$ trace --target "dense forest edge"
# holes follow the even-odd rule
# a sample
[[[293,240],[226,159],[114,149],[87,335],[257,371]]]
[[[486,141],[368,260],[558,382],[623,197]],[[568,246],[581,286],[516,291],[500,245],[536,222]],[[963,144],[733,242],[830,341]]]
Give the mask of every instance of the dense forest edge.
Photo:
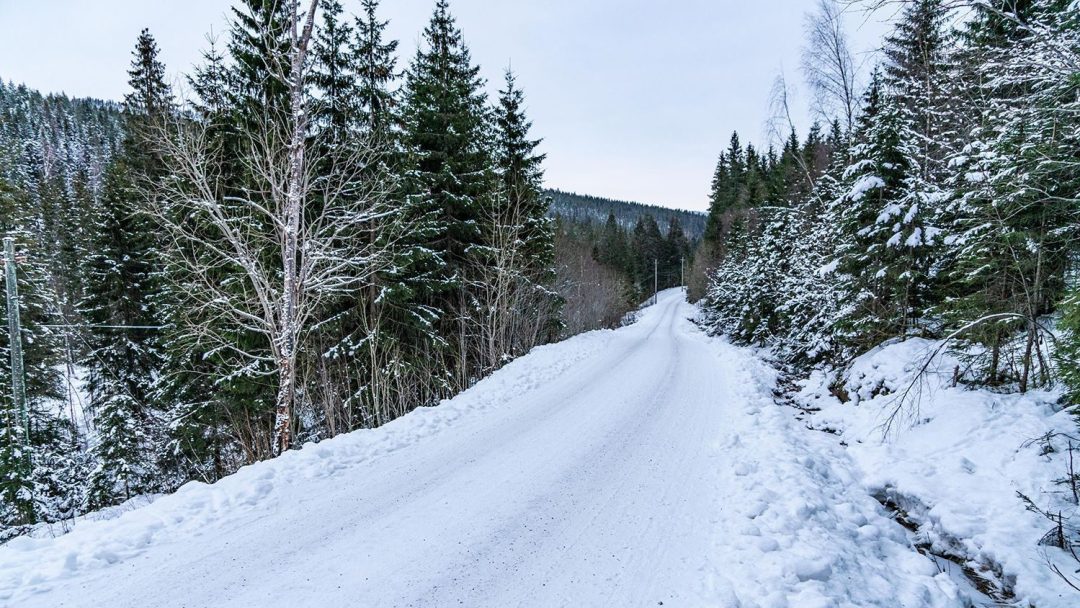
[[[779,145],[762,150],[733,134],[716,165],[703,244],[689,279],[690,298],[702,302],[704,327],[739,344],[760,347],[788,374],[783,400],[796,405],[811,427],[814,412],[825,408],[834,419],[816,424],[836,434],[843,419],[871,418],[866,408],[880,408],[873,441],[889,442],[917,435],[962,402],[969,405],[967,426],[952,431],[974,437],[986,432],[995,408],[1008,407],[1015,421],[1036,419],[1039,426],[1057,413],[1075,413],[1080,393],[1080,297],[1077,286],[1080,123],[1080,13],[1075,2],[1056,0],[991,0],[984,2],[914,1],[895,3],[896,19],[877,56],[866,66],[852,54],[843,27],[843,3],[821,1],[808,19],[802,69],[819,120],[801,135],[787,119],[788,83],[778,78],[773,104]],[[1047,482],[1035,495],[1021,477],[1000,497],[1016,514],[1037,513],[1048,532],[1018,541],[1032,550],[1059,551],[1035,564],[1056,580],[1027,587],[1080,586],[1075,574],[1080,479],[1071,464],[1078,431],[1074,420],[1063,427],[1046,423],[1045,435],[994,447],[1005,456],[1039,444],[1044,465],[1024,472]],[[1009,600],[1019,562],[996,563],[1026,547],[975,548],[953,537],[957,559],[996,574],[998,599]],[[916,500],[923,513],[905,520],[924,534],[942,525]],[[896,487],[878,487],[889,509],[906,503]],[[862,2],[863,8],[880,8],[885,2]],[[1015,520],[993,522],[999,526],[1018,526]],[[936,547],[951,542],[930,536]]]

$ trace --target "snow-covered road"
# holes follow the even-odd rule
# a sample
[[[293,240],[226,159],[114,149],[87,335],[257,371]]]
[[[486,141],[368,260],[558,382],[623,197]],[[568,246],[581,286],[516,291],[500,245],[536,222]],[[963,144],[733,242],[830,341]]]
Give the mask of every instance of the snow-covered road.
[[[19,539],[0,548],[0,605],[30,607],[277,606],[437,607],[832,606],[961,606],[954,583],[908,546],[905,534],[862,489],[842,448],[796,423],[791,412],[770,402],[773,372],[748,352],[705,337],[687,319],[695,311],[672,289],[632,327],[583,335],[524,356],[454,400],[415,412],[380,429],[349,434],[245,469],[213,486],[190,484],[177,493],[113,519],[82,522],[72,533],[53,539]]]

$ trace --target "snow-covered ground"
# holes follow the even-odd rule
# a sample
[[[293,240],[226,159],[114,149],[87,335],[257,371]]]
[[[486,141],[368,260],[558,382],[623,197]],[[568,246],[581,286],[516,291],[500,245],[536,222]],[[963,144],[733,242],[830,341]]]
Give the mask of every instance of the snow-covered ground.
[[[807,430],[794,409],[775,405],[771,392],[776,374],[751,352],[705,336],[687,319],[695,313],[677,290],[667,291],[631,327],[587,334],[533,351],[454,399],[415,412],[377,430],[352,433],[244,469],[213,485],[190,483],[176,493],[108,520],[86,521],[58,538],[21,538],[0,547],[0,605],[21,607],[290,606],[534,606],[929,607],[966,605],[960,585],[912,547],[908,535],[867,492],[864,458],[828,434]]]
[[[836,433],[833,440],[846,442],[868,492],[874,493],[904,509],[918,526],[917,541],[931,545],[933,550],[964,561],[971,570],[1005,583],[1015,595],[1009,605],[1065,608],[1080,606],[1080,591],[1071,588],[1049,567],[1054,564],[1075,583],[1080,585],[1079,563],[1057,548],[1039,545],[1039,541],[1054,525],[1043,516],[1028,509],[1020,494],[1030,498],[1038,508],[1077,522],[1078,514],[1069,485],[1058,482],[1067,476],[1068,442],[1077,435],[1076,419],[1056,405],[1059,395],[1050,391],[1033,391],[1025,395],[996,393],[953,386],[953,370],[962,365],[935,341],[913,339],[876,348],[853,362],[840,382],[851,400],[843,404],[828,390],[837,380],[835,374],[818,373],[805,382],[794,400],[804,407],[822,410],[805,418],[810,425]],[[891,428],[887,423],[892,412],[900,412]],[[930,361],[925,374],[916,374]]]

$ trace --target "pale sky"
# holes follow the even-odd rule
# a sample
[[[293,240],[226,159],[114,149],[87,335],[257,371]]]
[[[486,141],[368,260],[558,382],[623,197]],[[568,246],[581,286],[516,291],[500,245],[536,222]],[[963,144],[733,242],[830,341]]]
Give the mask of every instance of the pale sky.
[[[796,119],[803,134],[809,122],[799,65],[804,15],[816,0],[450,0],[451,8],[493,95],[502,83],[502,71],[511,64],[526,95],[535,136],[544,138],[546,185],[565,190],[694,210],[705,210],[708,187],[715,160],[734,130],[756,145],[766,144],[767,102],[774,78],[782,69],[795,89]],[[157,39],[171,77],[189,72],[205,47],[207,32],[226,33],[229,0],[0,0],[0,78],[46,91],[120,100],[125,92],[130,53],[140,29],[148,26]],[[400,40],[399,67],[404,67],[413,54],[435,0],[384,0],[380,14],[391,21],[389,35]],[[887,26],[859,12],[849,15],[849,34],[860,57],[875,48]],[[342,0],[347,12],[359,9],[359,0]]]

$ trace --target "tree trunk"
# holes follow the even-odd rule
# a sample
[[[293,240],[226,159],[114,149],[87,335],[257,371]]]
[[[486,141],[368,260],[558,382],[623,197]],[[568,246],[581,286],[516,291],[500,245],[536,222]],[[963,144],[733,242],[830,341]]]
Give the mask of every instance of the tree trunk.
[[[991,351],[991,360],[989,372],[989,380],[988,384],[991,386],[996,386],[998,382],[1000,362],[1001,346],[1001,335],[1000,331],[995,333],[995,339]]]
[[[1019,385],[1019,393],[1026,393],[1028,389],[1029,379],[1032,366],[1032,351],[1034,344],[1035,332],[1036,330],[1034,321],[1029,321],[1027,336],[1022,364],[1022,372]]]
[[[276,408],[274,453],[282,453],[290,447],[293,408],[296,394],[296,373],[297,339],[301,332],[298,327],[299,283],[298,263],[301,214],[304,202],[305,140],[307,120],[304,93],[304,75],[307,49],[313,27],[318,0],[312,0],[307,12],[302,33],[298,31],[298,1],[293,4],[293,53],[289,78],[291,131],[288,146],[289,177],[285,205],[284,232],[282,236],[283,278],[279,343],[279,387]]]

